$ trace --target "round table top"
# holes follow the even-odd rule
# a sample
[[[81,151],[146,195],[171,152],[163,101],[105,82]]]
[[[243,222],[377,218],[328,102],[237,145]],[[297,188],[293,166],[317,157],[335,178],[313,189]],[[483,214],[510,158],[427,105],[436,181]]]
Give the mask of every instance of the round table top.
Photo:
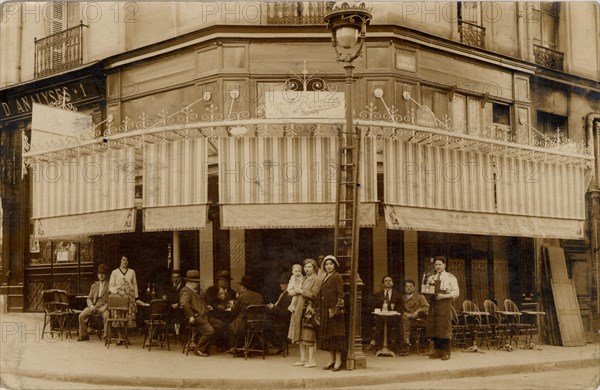
[[[402,314],[396,311],[381,311],[379,312],[373,311],[372,314],[382,316],[398,316]]]

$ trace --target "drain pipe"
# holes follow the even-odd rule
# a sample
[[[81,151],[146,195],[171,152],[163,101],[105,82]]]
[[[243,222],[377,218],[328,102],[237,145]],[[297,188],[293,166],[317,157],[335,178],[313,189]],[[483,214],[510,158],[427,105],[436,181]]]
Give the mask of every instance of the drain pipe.
[[[592,278],[592,291],[596,291],[595,302],[596,309],[595,311],[596,315],[594,327],[596,330],[600,324],[600,293],[598,283],[600,277],[600,204],[596,206],[596,202],[600,202],[600,155],[598,155],[600,150],[600,113],[589,113],[586,118],[586,132],[588,145],[591,146],[593,154],[595,157],[595,180],[594,185],[590,188],[591,226],[591,230],[590,251],[592,263],[592,274],[597,276]]]
[[[599,191],[600,187],[600,156],[596,154],[600,149],[600,135],[598,130],[600,123],[600,113],[591,113],[586,116],[586,127],[587,143],[592,149],[592,153],[595,157],[595,161],[596,165],[595,170],[595,178],[594,189]],[[596,123],[596,139],[594,139],[594,123]],[[594,143],[597,142],[598,146]]]

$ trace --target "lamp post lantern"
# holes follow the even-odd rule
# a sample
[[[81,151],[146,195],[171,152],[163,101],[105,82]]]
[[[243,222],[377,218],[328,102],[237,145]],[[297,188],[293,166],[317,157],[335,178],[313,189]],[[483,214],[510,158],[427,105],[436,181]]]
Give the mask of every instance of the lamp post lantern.
[[[366,360],[362,351],[360,333],[360,313],[358,287],[359,283],[358,268],[359,230],[359,223],[357,219],[360,200],[358,192],[358,179],[360,152],[360,130],[353,127],[353,61],[361,55],[367,27],[372,16],[363,3],[354,7],[344,3],[334,8],[323,18],[332,35],[332,44],[336,52],[338,62],[342,62],[346,72],[345,89],[345,129],[341,136],[342,150],[347,151],[347,154],[340,153],[338,165],[338,189],[336,209],[335,253],[341,261],[340,236],[346,236],[340,232],[344,229],[349,229],[348,225],[341,226],[341,220],[352,221],[351,228],[351,242],[345,244],[347,251],[344,255],[347,264],[343,264],[344,272],[350,271],[349,282],[350,287],[349,308],[348,349],[346,364],[346,368],[350,370],[361,367],[366,367]],[[353,166],[352,181],[355,187],[351,190],[346,188],[344,195],[340,194],[342,190],[342,181],[347,181],[348,177],[342,178],[342,172],[349,173],[348,171],[342,171],[342,167]],[[339,205],[343,195],[345,203],[344,208]],[[348,205],[348,199],[354,206],[349,210]],[[340,215],[342,209],[344,216]]]

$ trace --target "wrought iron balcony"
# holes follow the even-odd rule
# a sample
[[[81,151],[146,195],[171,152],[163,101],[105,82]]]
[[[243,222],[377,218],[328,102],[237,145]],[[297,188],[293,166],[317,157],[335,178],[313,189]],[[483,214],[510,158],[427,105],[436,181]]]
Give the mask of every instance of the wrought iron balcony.
[[[485,48],[485,28],[476,24],[462,20],[458,20],[458,29],[460,36],[460,42],[468,45],[480,48]]]
[[[534,44],[534,55],[536,64],[559,71],[563,71],[564,53],[542,46]]]
[[[266,3],[267,9],[267,24],[305,25],[312,24],[323,24],[324,17],[334,2],[319,2],[315,1],[307,2],[270,2]]]
[[[35,46],[34,73],[35,78],[57,73],[79,66],[83,63],[83,30],[84,24],[80,23],[79,25],[41,39],[34,39]]]

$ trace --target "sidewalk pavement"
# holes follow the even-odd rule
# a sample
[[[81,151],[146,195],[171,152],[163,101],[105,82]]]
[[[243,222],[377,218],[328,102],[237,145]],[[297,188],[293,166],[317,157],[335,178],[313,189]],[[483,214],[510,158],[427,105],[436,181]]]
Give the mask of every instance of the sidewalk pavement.
[[[333,372],[319,368],[327,363],[328,353],[322,350],[317,353],[317,368],[292,367],[298,359],[298,347],[290,346],[290,356],[268,355],[264,361],[260,356],[232,358],[230,354],[224,353],[203,357],[182,354],[178,340],[173,341],[170,352],[165,348],[142,349],[142,336],[135,335],[129,348],[113,345],[108,349],[93,334],[88,342],[77,342],[73,339],[40,339],[43,314],[12,313],[1,315],[0,373],[6,378],[24,377],[54,381],[128,387],[235,389],[277,389],[355,387],[431,380],[527,373],[589,367],[600,367],[600,348],[597,343],[579,347],[540,346],[541,350],[515,350],[511,352],[482,348],[480,353],[463,352],[455,349],[450,360],[444,361],[414,354],[404,357],[376,357],[367,352],[367,369]],[[20,387],[12,382],[11,388]]]

